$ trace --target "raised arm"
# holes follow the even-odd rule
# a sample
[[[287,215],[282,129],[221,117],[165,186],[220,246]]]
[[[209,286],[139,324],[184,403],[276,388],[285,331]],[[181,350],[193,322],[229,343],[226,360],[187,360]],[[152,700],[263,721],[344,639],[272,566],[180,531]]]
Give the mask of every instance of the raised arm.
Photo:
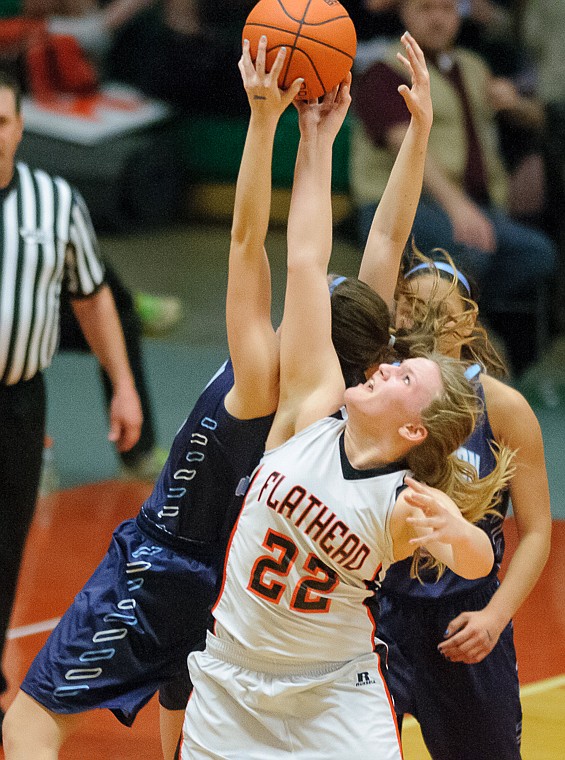
[[[269,263],[264,247],[269,221],[271,197],[271,168],[274,139],[279,117],[295,96],[300,86],[299,79],[285,92],[278,89],[277,80],[285,58],[285,49],[280,51],[270,72],[266,72],[265,65],[267,41],[264,36],[259,44],[256,64],[252,62],[249,52],[249,43],[245,41],[239,66],[251,109],[249,125],[237,182],[230,246],[226,314],[228,342],[234,369],[235,384],[226,399],[226,407],[231,414],[242,419],[262,416],[274,412],[278,399],[279,345],[271,322],[271,288]]]
[[[476,611],[464,611],[448,624],[448,638],[438,647],[450,660],[471,663],[479,662],[487,656],[497,643],[502,632],[533,589],[543,570],[549,554],[551,537],[551,521],[550,498],[541,429],[533,411],[524,397],[517,391],[486,375],[483,380],[491,425],[496,439],[516,450],[516,470],[510,482],[510,493],[518,537],[518,544],[499,587],[484,609]]]
[[[279,407],[268,445],[276,445],[317,419],[334,410],[340,402],[344,386],[339,363],[331,339],[331,317],[327,273],[332,244],[331,175],[333,143],[350,105],[350,76],[347,81],[324,97],[322,103],[298,104],[301,135],[296,164],[288,225],[288,267],[287,286],[281,336],[281,383]]]
[[[394,302],[394,294],[401,258],[409,238],[421,193],[429,134],[433,117],[429,78],[424,55],[414,38],[407,31],[401,38],[407,56],[397,55],[411,75],[412,87],[403,84],[399,90],[411,114],[411,120],[398,153],[383,196],[377,208],[367,240],[358,277],[372,287],[383,299],[391,310]]]

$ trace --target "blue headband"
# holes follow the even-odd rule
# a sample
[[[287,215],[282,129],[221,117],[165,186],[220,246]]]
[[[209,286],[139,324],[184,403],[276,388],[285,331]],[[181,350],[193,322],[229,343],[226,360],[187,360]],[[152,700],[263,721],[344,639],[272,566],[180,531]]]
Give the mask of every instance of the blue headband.
[[[347,279],[345,276],[337,276],[329,285],[330,296],[331,295],[332,295],[336,287]]]
[[[480,373],[483,369],[480,364],[474,363],[467,368],[464,373],[466,379],[471,380],[475,379]]]
[[[417,272],[424,269],[431,270],[435,269],[443,271],[455,278],[463,285],[467,292],[469,297],[472,297],[470,284],[465,276],[446,262],[439,261],[431,263],[424,262],[412,268],[403,278],[407,279]]]

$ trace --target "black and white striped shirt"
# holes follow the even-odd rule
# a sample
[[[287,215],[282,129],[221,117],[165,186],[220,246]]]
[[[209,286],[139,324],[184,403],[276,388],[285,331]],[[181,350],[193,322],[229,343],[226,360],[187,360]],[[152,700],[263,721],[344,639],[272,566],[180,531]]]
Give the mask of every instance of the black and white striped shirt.
[[[32,378],[37,372],[49,366],[58,343],[59,329],[59,299],[62,286],[71,294],[78,297],[92,295],[104,281],[104,272],[97,241],[86,205],[79,193],[60,177],[52,177],[43,171],[30,169],[26,164],[18,163],[10,184],[0,192],[0,382],[9,385]]]

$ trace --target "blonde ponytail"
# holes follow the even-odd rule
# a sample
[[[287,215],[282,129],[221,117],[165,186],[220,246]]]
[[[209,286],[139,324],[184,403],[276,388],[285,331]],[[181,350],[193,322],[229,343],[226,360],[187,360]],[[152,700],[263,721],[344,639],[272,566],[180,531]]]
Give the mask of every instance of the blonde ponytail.
[[[514,452],[504,446],[493,448],[496,464],[492,472],[487,476],[481,479],[472,465],[457,458],[455,452],[471,434],[483,410],[481,401],[470,382],[465,378],[461,363],[440,354],[431,354],[430,358],[438,364],[442,376],[443,391],[422,413],[422,422],[428,433],[423,443],[411,450],[407,457],[408,464],[417,479],[443,491],[451,497],[458,506],[463,516],[471,523],[477,523],[488,514],[495,514],[497,505],[514,471]],[[444,568],[436,560],[426,553],[418,552],[414,556],[413,575],[417,577],[419,569],[438,567],[439,578]]]

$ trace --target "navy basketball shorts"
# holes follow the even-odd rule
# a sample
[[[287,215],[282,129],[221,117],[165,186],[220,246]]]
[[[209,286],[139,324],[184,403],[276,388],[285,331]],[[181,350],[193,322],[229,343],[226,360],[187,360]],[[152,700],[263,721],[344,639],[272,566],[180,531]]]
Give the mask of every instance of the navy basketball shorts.
[[[223,557],[206,556],[206,551],[197,559],[172,550],[144,534],[133,519],[117,526],[105,557],[79,593],[34,660],[21,686],[23,691],[49,710],[61,714],[74,714],[97,708],[108,708],[125,725],[131,725],[137,713],[158,689],[162,689],[162,705],[169,709],[184,710],[191,688],[186,659],[190,651],[204,645],[209,614]]]
[[[380,599],[380,616],[377,634],[389,647],[388,666],[384,673],[398,715],[412,714],[419,722],[424,740],[433,760],[520,760],[520,746],[522,717],[512,623],[507,626],[494,649],[482,662],[470,665],[446,660],[437,650],[449,622],[462,612],[484,609],[499,585],[495,579],[470,592],[437,600],[410,599],[383,595]]]

